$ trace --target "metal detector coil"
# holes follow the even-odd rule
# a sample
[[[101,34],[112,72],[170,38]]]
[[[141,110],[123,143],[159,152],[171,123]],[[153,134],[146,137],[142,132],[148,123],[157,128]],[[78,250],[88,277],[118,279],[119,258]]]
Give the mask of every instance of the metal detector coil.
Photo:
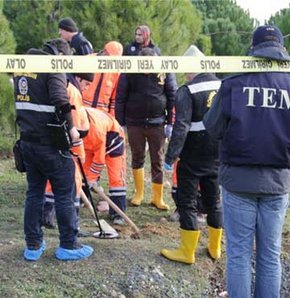
[[[81,160],[79,156],[72,153],[77,159],[78,163],[82,176],[84,182],[85,192],[87,194],[89,202],[91,206],[92,212],[96,220],[96,222],[99,228],[99,232],[92,233],[91,236],[101,239],[111,239],[118,238],[119,236],[118,232],[114,229],[107,223],[103,220],[100,221],[98,217],[97,212],[91,193],[85,173],[82,164]]]

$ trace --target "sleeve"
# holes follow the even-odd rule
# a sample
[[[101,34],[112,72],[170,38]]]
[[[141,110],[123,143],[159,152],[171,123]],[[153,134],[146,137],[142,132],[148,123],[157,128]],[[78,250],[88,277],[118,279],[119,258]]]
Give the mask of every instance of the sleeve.
[[[209,134],[213,139],[220,140],[222,139],[226,129],[229,118],[224,114],[223,109],[223,105],[222,101],[225,96],[222,94],[227,94],[223,85],[222,85],[215,97],[214,96],[213,102],[210,108],[204,116],[203,118],[203,122],[206,129]]]
[[[165,92],[167,100],[166,109],[166,123],[168,124],[172,124],[173,122],[173,113],[175,98],[176,93],[177,89],[177,86],[175,74],[167,74],[165,81]]]
[[[63,114],[68,124],[70,130],[73,126],[73,124],[72,115],[70,109],[70,105],[67,90],[67,82],[66,75],[64,74],[49,74],[48,77],[48,86],[49,98],[51,102],[52,103],[57,107],[64,111]]]
[[[72,152],[82,159],[85,160],[85,151],[83,141],[81,138],[78,142],[74,143],[73,142]]]
[[[182,150],[188,133],[190,128],[191,123],[192,111],[192,101],[190,93],[186,86],[182,86],[177,92],[176,98],[175,105],[176,116],[172,134],[168,147],[165,157],[165,162],[168,164],[173,164],[179,156]]]
[[[98,136],[98,138],[100,137],[100,138],[96,144],[95,149],[93,154],[93,158],[92,163],[90,166],[90,168],[88,174],[88,181],[97,180],[100,178],[105,162],[105,151],[106,139],[106,135],[102,136]]]
[[[117,120],[121,126],[125,126],[126,125],[125,118],[126,105],[128,94],[128,84],[126,74],[121,74],[118,85],[117,89],[115,105],[115,116]]]
[[[93,53],[93,49],[90,43],[88,42],[84,42],[80,44],[80,51],[81,55],[86,55],[91,54]]]
[[[119,74],[115,73],[113,74],[112,75],[112,82],[113,90],[111,92],[110,100],[108,110],[110,115],[111,114],[115,119],[115,110],[117,90],[119,80],[120,76]]]

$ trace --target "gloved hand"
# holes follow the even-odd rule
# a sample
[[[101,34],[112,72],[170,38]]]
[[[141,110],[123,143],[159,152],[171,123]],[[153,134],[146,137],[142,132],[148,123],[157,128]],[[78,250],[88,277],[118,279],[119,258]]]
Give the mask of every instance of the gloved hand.
[[[101,187],[103,186],[100,186],[99,182],[94,180],[90,180],[92,181],[88,181],[89,188],[93,190],[102,192],[105,190]]]
[[[163,167],[164,171],[171,172],[173,171],[173,165],[168,164],[165,162],[164,161]]]
[[[69,132],[69,135],[70,133],[72,143],[78,142],[80,138],[80,135],[77,129],[75,128],[77,127],[72,127]]]
[[[170,138],[172,134],[173,126],[170,124],[168,124],[164,126],[164,133],[166,138]]]

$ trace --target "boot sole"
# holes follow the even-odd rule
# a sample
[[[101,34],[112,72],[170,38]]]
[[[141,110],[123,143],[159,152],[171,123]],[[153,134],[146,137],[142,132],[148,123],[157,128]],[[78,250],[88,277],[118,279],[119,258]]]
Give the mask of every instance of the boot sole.
[[[191,265],[195,263],[195,260],[189,261],[183,259],[173,258],[170,257],[166,255],[166,252],[162,252],[162,251],[160,252],[162,256],[171,261],[173,261],[186,264],[187,265]]]
[[[153,206],[159,210],[166,211],[170,210],[169,209],[169,207],[159,207],[153,203],[151,202],[150,201],[150,205]]]
[[[210,259],[212,259],[212,261],[216,261],[221,258],[221,253],[219,256],[215,257],[212,256],[208,248],[207,250],[207,254]]]

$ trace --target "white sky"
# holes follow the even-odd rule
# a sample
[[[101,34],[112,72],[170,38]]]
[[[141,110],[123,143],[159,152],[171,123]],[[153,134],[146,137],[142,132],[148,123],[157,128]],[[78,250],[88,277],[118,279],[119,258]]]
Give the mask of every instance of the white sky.
[[[246,10],[248,9],[251,17],[258,19],[260,21],[260,25],[262,25],[266,22],[264,21],[267,20],[273,15],[277,12],[284,8],[289,8],[290,2],[290,0],[236,0],[236,3],[241,7]]]

